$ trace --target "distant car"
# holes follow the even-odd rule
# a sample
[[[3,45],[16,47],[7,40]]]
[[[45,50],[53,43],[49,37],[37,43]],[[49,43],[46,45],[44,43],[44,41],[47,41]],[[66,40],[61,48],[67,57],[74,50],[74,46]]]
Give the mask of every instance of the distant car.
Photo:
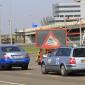
[[[81,71],[85,71],[85,47],[74,47],[76,48],[72,47],[63,47],[59,48],[55,50],[50,54],[47,56],[49,57],[47,57],[42,60],[41,67],[41,71],[44,75],[45,74],[49,72],[56,72],[61,73],[62,76],[65,76],[71,72],[78,71],[76,72]]]
[[[13,65],[15,68],[15,66],[18,67],[22,67],[23,70],[27,70],[28,68],[28,67],[30,60],[29,54],[22,49],[21,47],[14,45],[0,45],[0,68],[5,69],[11,69]]]

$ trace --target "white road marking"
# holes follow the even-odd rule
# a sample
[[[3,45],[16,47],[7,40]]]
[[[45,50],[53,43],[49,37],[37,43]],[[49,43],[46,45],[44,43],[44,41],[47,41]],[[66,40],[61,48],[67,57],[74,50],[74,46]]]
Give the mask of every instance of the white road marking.
[[[8,84],[13,85],[26,85],[24,84],[16,83],[12,82],[0,81],[0,83]]]

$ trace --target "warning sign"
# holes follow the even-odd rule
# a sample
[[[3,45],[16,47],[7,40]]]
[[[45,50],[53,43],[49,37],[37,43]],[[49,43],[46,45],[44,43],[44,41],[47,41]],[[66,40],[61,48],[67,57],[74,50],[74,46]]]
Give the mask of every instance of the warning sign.
[[[40,48],[48,48],[48,49],[52,47],[52,48],[56,48],[60,46],[62,47],[63,46],[67,46],[67,33],[66,29],[60,28],[61,29],[55,28],[49,28],[51,29],[43,30],[37,30],[36,32],[35,41],[35,45]]]
[[[59,41],[51,31],[48,33],[48,35],[45,39],[43,44],[42,47],[47,48],[56,48],[60,46],[60,42]]]
[[[46,43],[46,44],[51,45],[57,45],[58,43],[58,41],[51,35],[50,35]]]

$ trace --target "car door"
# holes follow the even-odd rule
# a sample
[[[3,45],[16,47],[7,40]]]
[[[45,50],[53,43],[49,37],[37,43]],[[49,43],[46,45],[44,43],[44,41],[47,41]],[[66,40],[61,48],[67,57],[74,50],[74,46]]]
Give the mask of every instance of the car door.
[[[57,69],[56,65],[58,64],[58,59],[59,59],[56,55],[56,54],[58,50],[57,48],[56,50],[51,53],[47,60],[47,65],[50,70],[56,70]]]
[[[54,69],[54,65],[53,67],[54,63],[54,52],[50,53],[48,57],[46,59],[46,63],[47,69],[52,70]]]
[[[62,54],[62,48],[58,48],[55,53],[52,61],[53,61],[53,65],[51,66],[53,66],[53,70],[56,70],[54,71],[59,70],[60,63],[60,59]]]

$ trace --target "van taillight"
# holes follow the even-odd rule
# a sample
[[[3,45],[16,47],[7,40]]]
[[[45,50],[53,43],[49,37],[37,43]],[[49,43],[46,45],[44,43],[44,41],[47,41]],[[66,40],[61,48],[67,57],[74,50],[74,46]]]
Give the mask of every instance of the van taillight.
[[[69,64],[76,64],[76,61],[74,57],[71,57],[69,60]]]

